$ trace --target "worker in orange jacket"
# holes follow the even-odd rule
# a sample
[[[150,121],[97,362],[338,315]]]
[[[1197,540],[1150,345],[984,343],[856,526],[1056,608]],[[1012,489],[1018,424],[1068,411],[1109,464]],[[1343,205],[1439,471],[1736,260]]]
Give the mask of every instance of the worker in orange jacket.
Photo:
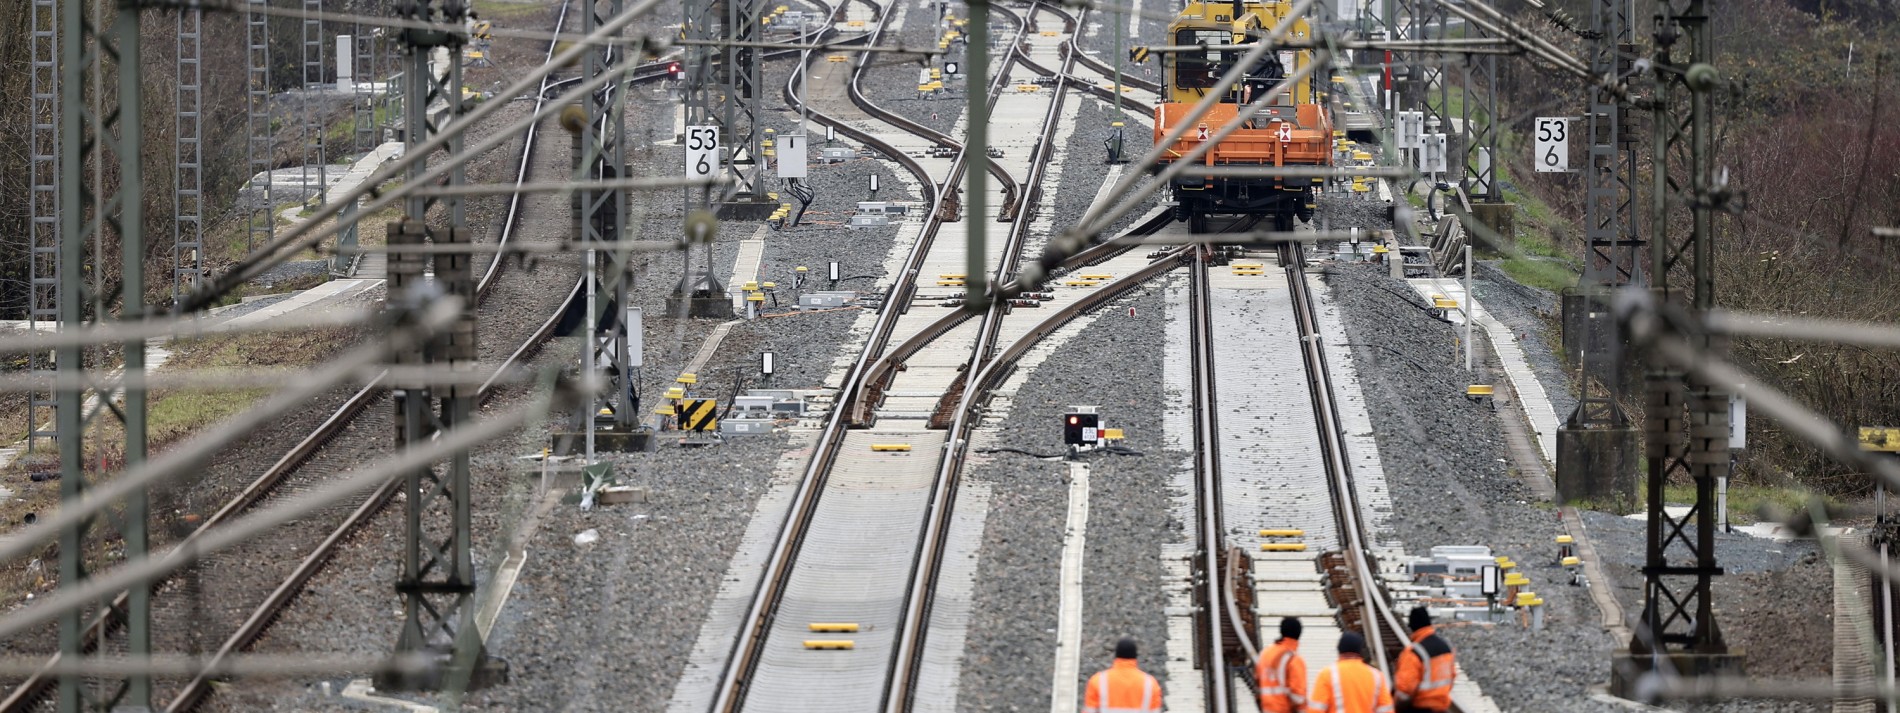
[[[1379,670],[1368,665],[1364,660],[1366,643],[1360,634],[1348,631],[1343,633],[1338,644],[1339,662],[1321,672],[1311,688],[1307,710],[1311,713],[1394,713],[1393,698],[1385,676]]]
[[[1111,667],[1093,675],[1087,682],[1083,713],[1149,713],[1162,711],[1162,689],[1154,677],[1142,671],[1137,664],[1137,642],[1132,637],[1123,637],[1116,643],[1115,660]]]
[[[1303,659],[1298,652],[1299,639],[1303,630],[1299,618],[1287,617],[1280,624],[1280,639],[1262,653],[1256,664],[1255,671],[1260,710],[1264,713],[1297,713],[1306,707],[1307,669]]]
[[[1395,692],[1400,712],[1443,713],[1450,710],[1452,702],[1451,692],[1455,676],[1455,654],[1448,642],[1436,634],[1429,612],[1424,606],[1417,606],[1409,613],[1408,624],[1412,630],[1411,639],[1406,648],[1399,656]]]

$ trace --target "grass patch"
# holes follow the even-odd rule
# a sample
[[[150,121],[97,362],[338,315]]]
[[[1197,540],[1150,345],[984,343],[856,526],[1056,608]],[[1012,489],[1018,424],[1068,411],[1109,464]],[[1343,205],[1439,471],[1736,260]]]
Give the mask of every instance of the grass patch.
[[[173,342],[173,355],[165,369],[269,368],[283,370],[287,379],[358,341],[362,332],[355,329],[328,329],[264,334],[237,334]],[[155,454],[206,427],[240,413],[271,391],[266,388],[213,391],[157,390],[150,395],[147,412],[150,452]],[[14,531],[31,517],[43,517],[57,511],[61,483],[57,478],[34,483],[28,474],[59,472],[59,455],[51,449],[47,448],[23,455],[0,474],[16,496],[0,506],[0,531]],[[0,564],[0,605],[16,606],[29,594],[42,595],[57,586],[57,543],[47,542],[23,559]],[[102,415],[86,431],[83,478],[91,485],[104,484],[123,467],[124,428],[116,418]],[[106,517],[93,524],[85,546],[87,565],[96,571],[123,560],[123,538],[114,523],[117,517]],[[177,502],[168,506],[163,493],[194,487],[188,478],[153,491],[151,531],[155,547],[169,543],[179,531]],[[195,503],[198,516],[219,503]]]
[[[474,0],[472,4],[473,8],[481,19],[492,20],[522,17],[545,11],[545,4],[526,2],[517,2],[505,0]]]
[[[1806,511],[1809,506],[1810,492],[1804,490],[1755,484],[1740,484],[1730,481],[1727,498],[1727,508],[1730,522],[1736,524],[1748,524],[1761,521],[1763,512],[1787,514]],[[1666,503],[1674,505],[1688,505],[1694,503],[1697,491],[1692,483],[1665,486],[1664,498]],[[1838,510],[1843,503],[1824,496],[1824,502],[1830,510]]]
[[[1559,292],[1575,285],[1579,274],[1565,263],[1556,260],[1519,256],[1505,258],[1500,264],[1500,268],[1517,281],[1523,284],[1554,292]]]
[[[350,340],[348,331],[332,329],[262,334],[229,335],[176,342],[166,369],[212,370],[238,368],[267,368],[284,370],[287,378],[293,370],[313,366],[337,351]],[[147,414],[149,438],[152,448],[157,449],[184,439],[202,428],[239,413],[270,393],[265,387],[211,392],[174,390],[159,390],[152,395]]]

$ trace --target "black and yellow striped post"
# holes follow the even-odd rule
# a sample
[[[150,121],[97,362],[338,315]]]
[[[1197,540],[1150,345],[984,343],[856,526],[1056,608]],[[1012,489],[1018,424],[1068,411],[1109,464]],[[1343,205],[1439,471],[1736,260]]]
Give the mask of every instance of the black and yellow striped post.
[[[717,429],[717,402],[713,399],[683,399],[677,408],[677,416],[678,428],[683,431],[712,431]]]

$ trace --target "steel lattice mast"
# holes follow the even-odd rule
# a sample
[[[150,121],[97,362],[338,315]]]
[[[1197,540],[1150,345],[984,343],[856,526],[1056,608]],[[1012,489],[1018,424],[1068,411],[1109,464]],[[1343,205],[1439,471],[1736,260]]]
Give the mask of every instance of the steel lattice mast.
[[[1583,122],[1586,155],[1584,164],[1586,261],[1579,286],[1563,296],[1564,352],[1579,365],[1577,406],[1558,433],[1557,483],[1560,499],[1631,503],[1634,496],[1635,432],[1619,398],[1630,391],[1626,356],[1621,339],[1603,301],[1609,293],[1623,286],[1644,284],[1643,241],[1637,232],[1634,214],[1635,135],[1625,127],[1627,110],[1609,90],[1600,86],[1590,90],[1588,110]],[[1619,55],[1632,49],[1630,0],[1596,0],[1593,4],[1593,33],[1590,58],[1590,73],[1599,78],[1619,76],[1628,65]]]
[[[402,486],[406,523],[403,568],[395,588],[404,601],[403,622],[397,644],[397,653],[426,653],[448,665],[439,675],[416,678],[385,676],[380,685],[386,688],[462,688],[486,658],[474,617],[475,576],[471,548],[471,478],[468,452],[461,451],[444,463],[409,471]],[[388,224],[388,301],[397,314],[411,313],[444,296],[460,298],[465,308],[450,327],[419,348],[398,351],[394,360],[397,366],[426,367],[433,371],[473,371],[476,362],[475,283],[470,252],[455,250],[432,255],[433,280],[424,281],[425,254],[402,250],[430,241],[440,246],[465,247],[471,242],[460,196],[409,197],[402,220]],[[460,50],[467,40],[467,6],[458,0],[429,0],[404,6],[403,19],[433,23],[442,29],[405,28],[398,38],[405,54],[404,85],[405,142],[412,154],[463,113]],[[391,384],[398,450],[426,444],[433,435],[472,421],[477,387],[470,384],[439,386],[413,382]],[[460,155],[464,141],[458,131],[450,135],[442,154],[451,161]],[[408,181],[419,183],[428,163],[426,158],[409,165]],[[450,188],[466,183],[459,163],[444,180]],[[429,225],[430,209],[440,204],[447,225]]]
[[[1729,460],[1729,393],[1705,379],[1687,377],[1682,368],[1651,356],[1645,376],[1645,443],[1648,524],[1642,613],[1626,655],[1619,655],[1612,687],[1627,691],[1642,672],[1666,665],[1685,675],[1741,674],[1743,660],[1730,652],[1714,614],[1712,579],[1724,573],[1716,560],[1717,481],[1727,475]],[[1664,302],[1687,299],[1691,314],[1701,318],[1714,309],[1713,218],[1728,203],[1727,187],[1716,183],[1713,156],[1713,100],[1722,83],[1714,64],[1713,44],[1704,0],[1688,0],[1680,12],[1665,3],[1658,10],[1653,61],[1657,67],[1687,67],[1687,72],[1657,71],[1652,141],[1651,236],[1648,254],[1652,289]],[[1692,508],[1678,518],[1664,509],[1664,488],[1671,480],[1692,480],[1697,494]],[[1705,332],[1691,335],[1692,345],[1704,355],[1722,355],[1727,349],[1722,340]],[[1677,97],[1687,89],[1686,111]],[[1691,226],[1687,236],[1680,233],[1683,222]],[[1689,282],[1687,295],[1676,285]]]
[[[33,0],[30,23],[30,98],[31,123],[29,152],[28,297],[27,313],[30,331],[39,331],[60,320],[60,208],[59,191],[61,111],[59,9],[55,0]],[[35,450],[39,441],[58,438],[56,397],[50,389],[35,389],[28,394],[28,451]],[[54,368],[55,362],[51,351],[35,351],[29,354],[29,371],[38,375]]]
[[[143,169],[140,160],[142,105],[140,9],[134,2],[121,3],[109,29],[103,25],[102,9],[80,1],[60,5],[59,106],[60,131],[58,185],[59,237],[58,314],[62,330],[79,330],[92,321],[105,321],[103,294],[88,294],[85,276],[87,244],[104,245],[108,235],[116,238],[121,258],[121,321],[139,321],[144,311]],[[56,392],[62,507],[76,507],[87,492],[84,443],[85,349],[74,344],[55,350],[60,384]],[[146,447],[146,391],[138,384],[144,377],[144,340],[124,341],[122,406],[114,410],[124,426],[124,466],[132,469],[144,461]],[[103,688],[98,699],[84,677],[70,674],[59,677],[58,704],[62,711],[151,706],[150,678],[138,673]],[[85,556],[89,523],[83,521],[62,530],[59,539],[59,587],[70,591],[85,584],[88,572]],[[143,560],[148,554],[148,493],[141,489],[126,497],[119,525],[127,561]],[[150,654],[150,587],[133,587],[126,598],[123,650],[132,657]],[[87,617],[81,608],[59,614],[60,657],[73,662],[82,658],[94,644],[105,650],[104,642],[85,641]],[[103,179],[107,165],[115,168],[118,184],[108,193]],[[116,88],[104,85],[108,75],[117,76]],[[117,99],[109,108],[103,101],[108,95]]]

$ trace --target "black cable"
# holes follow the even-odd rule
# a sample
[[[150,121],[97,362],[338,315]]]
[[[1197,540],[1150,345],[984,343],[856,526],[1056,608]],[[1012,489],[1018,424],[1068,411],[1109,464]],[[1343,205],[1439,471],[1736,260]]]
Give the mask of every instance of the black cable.
[[[976,453],[994,453],[1003,452],[1014,453],[1031,457],[1045,459],[1066,457],[1065,453],[1046,454],[1033,452],[1011,447],[996,447],[994,448],[977,449]]]
[[[1011,447],[993,447],[995,448],[977,449],[977,453],[989,453],[1008,452],[1041,459],[1064,458],[1070,454],[1064,453],[1044,454]],[[1114,455],[1133,456],[1145,456],[1143,452],[1123,446],[1111,445],[1096,449],[1078,452],[1074,455],[1086,455],[1090,453],[1105,453]]]

